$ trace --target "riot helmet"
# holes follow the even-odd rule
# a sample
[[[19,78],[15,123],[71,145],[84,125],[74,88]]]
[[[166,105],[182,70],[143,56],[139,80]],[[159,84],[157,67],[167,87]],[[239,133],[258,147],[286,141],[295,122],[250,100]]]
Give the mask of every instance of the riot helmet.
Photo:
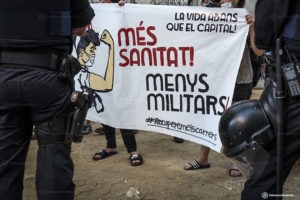
[[[272,125],[260,101],[261,100],[248,100],[246,101],[242,101],[232,106],[225,111],[222,116],[219,123],[219,132],[221,141],[223,145],[223,151],[224,155],[230,158],[246,178],[254,178],[259,177],[264,170],[270,157],[269,153],[263,148],[273,140],[274,136]]]

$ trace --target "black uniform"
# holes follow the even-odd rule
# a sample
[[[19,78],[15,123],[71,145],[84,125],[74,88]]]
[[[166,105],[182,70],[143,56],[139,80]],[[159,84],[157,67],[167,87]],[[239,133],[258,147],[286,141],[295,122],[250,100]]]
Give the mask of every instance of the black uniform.
[[[278,0],[258,0],[256,6],[255,36],[255,42],[257,47],[262,49],[271,50],[275,48],[275,44],[276,38],[282,36],[284,43],[291,55],[295,55],[300,61],[300,1],[284,0],[286,1]],[[283,172],[283,178],[286,179],[289,174],[291,169],[295,163],[300,157],[300,98],[293,98],[288,96],[285,104],[286,106],[286,115],[284,137],[284,149]],[[269,151],[271,157],[265,170],[259,178],[255,179],[249,179],[245,184],[242,194],[242,200],[274,199],[271,194],[276,194],[276,140],[272,140],[274,141],[265,148]]]
[[[38,199],[49,200],[69,200],[74,198],[74,185],[72,181],[73,173],[73,164],[70,157],[71,145],[64,142],[66,119],[72,107],[70,100],[71,88],[69,82],[58,78],[58,70],[63,55],[72,51],[72,43],[71,36],[72,28],[87,26],[95,15],[87,0],[40,0],[12,1],[0,0],[0,121],[0,200],[18,200],[22,198],[24,167],[33,127],[35,124],[35,131],[39,144],[36,175],[36,186]]]

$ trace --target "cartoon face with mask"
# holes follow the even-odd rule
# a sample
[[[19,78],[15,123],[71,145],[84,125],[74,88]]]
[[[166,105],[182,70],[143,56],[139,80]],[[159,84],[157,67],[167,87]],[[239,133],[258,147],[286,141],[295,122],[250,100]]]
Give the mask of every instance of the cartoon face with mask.
[[[79,81],[81,88],[89,88],[90,86],[90,69],[88,68],[92,68],[95,60],[95,54],[96,46],[100,46],[100,43],[99,34],[94,31],[93,29],[89,29],[86,33],[84,37],[81,37],[79,42],[76,48],[77,55],[78,57],[77,58],[79,62],[82,67],[81,71],[84,72],[79,74],[80,78],[79,77]]]
[[[84,49],[81,49],[78,58],[79,61],[82,66],[91,67],[92,67],[95,59],[95,50],[96,48],[94,44],[90,42],[88,46]]]
[[[78,60],[83,67],[92,67],[94,63],[95,58],[95,54],[96,46],[98,46],[100,45],[99,34],[97,33],[92,30],[88,30],[86,35],[82,38],[81,39],[79,43],[77,48]]]

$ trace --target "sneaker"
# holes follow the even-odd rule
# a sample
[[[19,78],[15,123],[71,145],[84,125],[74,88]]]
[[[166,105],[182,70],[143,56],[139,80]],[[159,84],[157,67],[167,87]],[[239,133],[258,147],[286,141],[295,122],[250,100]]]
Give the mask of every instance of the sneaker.
[[[86,135],[92,132],[92,128],[90,124],[84,124],[82,132],[83,135]]]

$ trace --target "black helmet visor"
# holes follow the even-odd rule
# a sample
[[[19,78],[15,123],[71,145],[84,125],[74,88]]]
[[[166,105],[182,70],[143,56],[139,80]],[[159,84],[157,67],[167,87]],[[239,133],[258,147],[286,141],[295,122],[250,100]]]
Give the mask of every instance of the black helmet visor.
[[[238,167],[241,172],[247,179],[251,178],[255,179],[259,177],[265,169],[268,162],[270,158],[270,154],[258,143],[254,141],[253,141],[246,146],[244,150],[237,154],[231,157],[230,158],[234,164]]]

